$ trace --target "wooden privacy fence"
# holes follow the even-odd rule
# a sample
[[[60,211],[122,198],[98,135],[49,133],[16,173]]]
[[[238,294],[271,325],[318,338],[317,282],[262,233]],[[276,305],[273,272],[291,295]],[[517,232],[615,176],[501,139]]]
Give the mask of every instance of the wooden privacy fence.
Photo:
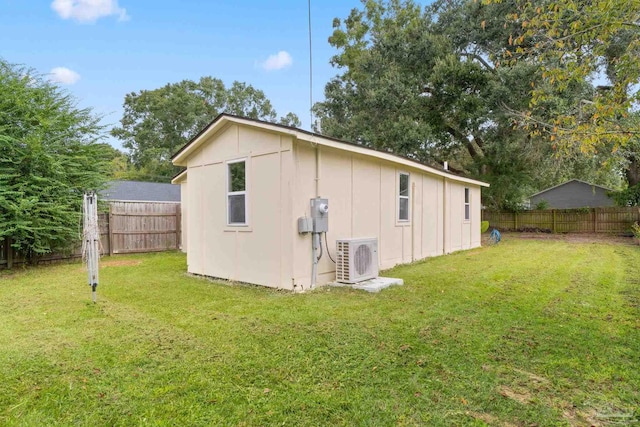
[[[109,213],[99,213],[100,237],[103,255],[151,252],[179,249],[181,241],[181,203],[167,202],[145,202],[111,201],[109,205]],[[0,242],[0,268],[10,268],[14,265],[25,264],[25,257],[10,248],[10,238]],[[81,241],[74,244],[72,249],[67,252],[48,254],[38,258],[37,263],[48,263],[66,259],[78,258],[82,256]]]
[[[109,246],[109,254],[132,253],[162,251],[170,249],[179,249],[180,243],[181,207],[180,203],[163,203],[125,202],[115,201],[110,203],[108,222]]]
[[[490,226],[502,230],[523,230],[534,229],[562,233],[629,233],[634,222],[640,222],[640,207],[605,207],[601,208],[560,209],[542,210],[535,210],[519,212],[490,211],[482,210],[482,219],[488,221]]]

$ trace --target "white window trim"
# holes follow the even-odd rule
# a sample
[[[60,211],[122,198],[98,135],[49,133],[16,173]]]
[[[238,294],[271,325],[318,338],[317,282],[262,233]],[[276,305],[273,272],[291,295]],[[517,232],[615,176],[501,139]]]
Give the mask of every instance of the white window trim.
[[[410,173],[406,172],[399,171],[397,175],[398,178],[396,186],[397,194],[397,202],[396,217],[397,223],[406,224],[410,223],[411,215],[411,199],[410,201],[411,193],[411,180]],[[408,178],[407,196],[400,195],[400,190],[401,176],[405,174]],[[399,202],[403,199],[407,199],[407,219],[400,219],[400,211],[401,203]]]
[[[225,162],[226,174],[226,194],[225,198],[226,220],[227,227],[247,227],[249,224],[249,203],[247,195],[248,191],[248,159],[245,157],[227,161]],[[235,195],[244,195],[245,203],[245,223],[231,223],[229,216],[229,197]],[[245,162],[245,191],[234,191],[236,192],[229,191],[231,178],[229,165],[242,162]]]
[[[466,222],[470,222],[471,216],[471,192],[469,187],[465,187],[464,190],[464,221]],[[469,215],[469,217],[467,217],[467,216],[467,211]]]

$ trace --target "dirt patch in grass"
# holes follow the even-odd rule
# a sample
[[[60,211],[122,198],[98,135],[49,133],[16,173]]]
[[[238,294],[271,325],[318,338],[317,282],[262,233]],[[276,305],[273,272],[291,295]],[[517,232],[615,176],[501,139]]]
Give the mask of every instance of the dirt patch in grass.
[[[602,426],[603,424],[597,420],[597,415],[596,410],[590,409],[586,411],[581,411],[577,410],[574,406],[568,405],[562,412],[563,417],[569,422],[570,426],[575,427],[581,427],[587,425],[587,426],[596,427]]]
[[[546,240],[558,240],[570,243],[577,243],[581,244],[586,243],[607,243],[616,244],[635,245],[635,240],[631,237],[601,233],[536,233],[524,232],[520,233],[516,232],[504,232],[502,235],[502,239]]]
[[[491,426],[516,427],[513,423],[506,422],[502,422],[496,417],[490,414],[471,411],[469,411],[465,414],[477,420],[483,421],[485,423]]]
[[[531,400],[531,396],[529,392],[525,391],[516,391],[509,387],[505,386],[501,386],[499,389],[499,393],[503,396],[516,401],[522,404],[528,404]]]
[[[545,378],[530,372],[514,368],[513,370],[528,377],[535,382],[541,383],[545,383],[549,381]]]

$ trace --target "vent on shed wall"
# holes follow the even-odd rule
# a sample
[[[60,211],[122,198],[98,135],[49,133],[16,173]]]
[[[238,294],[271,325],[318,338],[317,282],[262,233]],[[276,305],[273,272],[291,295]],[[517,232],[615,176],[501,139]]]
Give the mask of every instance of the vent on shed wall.
[[[336,264],[336,281],[344,283],[355,283],[372,278],[377,277],[378,273],[377,238],[367,238],[365,239],[345,239],[337,240],[337,244],[336,251],[337,255]]]

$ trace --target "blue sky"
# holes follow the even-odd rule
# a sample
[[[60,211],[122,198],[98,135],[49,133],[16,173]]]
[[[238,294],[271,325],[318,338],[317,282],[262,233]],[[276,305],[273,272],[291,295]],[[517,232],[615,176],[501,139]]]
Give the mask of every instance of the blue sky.
[[[23,64],[51,76],[76,97],[81,107],[92,107],[96,113],[104,115],[104,124],[117,124],[122,115],[122,103],[126,94],[144,89],[155,89],[167,83],[209,75],[220,78],[229,86],[234,80],[246,82],[265,92],[280,116],[292,111],[301,118],[304,128],[309,128],[309,55],[307,0],[247,1],[211,1],[183,0],[179,1],[103,0],[0,0],[0,56],[9,62]],[[332,19],[347,17],[351,9],[361,7],[360,0],[311,0],[314,85],[314,101],[322,100],[325,83],[339,71],[331,67],[328,60],[337,52],[326,41],[332,32]],[[110,144],[120,148],[119,140],[109,139]]]

